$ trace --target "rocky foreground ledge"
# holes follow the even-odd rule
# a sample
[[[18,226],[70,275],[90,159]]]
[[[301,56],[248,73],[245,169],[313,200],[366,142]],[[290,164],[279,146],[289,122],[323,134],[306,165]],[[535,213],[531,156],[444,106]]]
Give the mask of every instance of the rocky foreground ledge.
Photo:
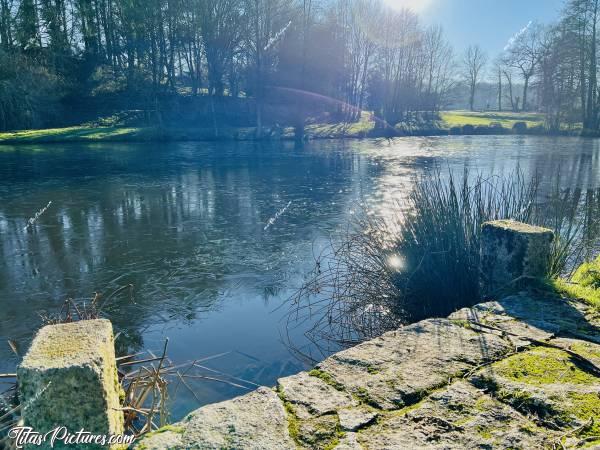
[[[600,446],[600,318],[581,304],[544,291],[529,291],[458,311],[445,319],[429,319],[405,327],[331,356],[311,371],[280,379],[274,388],[262,387],[249,394],[227,401],[202,407],[178,423],[146,436],[136,444],[136,449],[224,449],[341,449],[490,448],[571,448]]]

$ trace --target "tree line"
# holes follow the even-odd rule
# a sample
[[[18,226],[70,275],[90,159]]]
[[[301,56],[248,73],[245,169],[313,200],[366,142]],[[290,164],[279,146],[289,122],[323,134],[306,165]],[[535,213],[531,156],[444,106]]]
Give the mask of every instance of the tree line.
[[[584,131],[597,132],[600,126],[600,93],[598,87],[598,43],[599,0],[566,0],[559,18],[555,23],[545,25],[531,22],[511,37],[503,51],[490,62],[478,46],[468,48],[462,62],[464,76],[470,89],[470,105],[472,110],[476,88],[483,82],[496,85],[496,102],[487,97],[486,104],[488,108],[520,112],[525,111],[538,111],[546,114],[546,126],[550,129],[581,127]]]
[[[160,110],[174,98],[194,98],[212,108],[223,98],[252,104],[249,114],[256,125],[279,120],[302,125],[310,114],[323,113],[341,120],[358,120],[363,110],[373,111],[380,123],[393,124],[420,113],[437,112],[462,96],[469,109],[476,109],[477,90],[483,82],[496,84],[497,98],[484,104],[489,109],[521,111],[539,110],[547,113],[549,127],[580,122],[588,129],[598,129],[597,42],[598,0],[567,0],[559,22],[549,25],[530,24],[512,36],[502,54],[491,61],[477,44],[456,54],[439,26],[426,26],[413,11],[391,9],[379,0],[0,0],[0,129],[36,127],[58,122],[68,108],[95,105],[97,99]]]
[[[5,0],[0,0],[0,44],[1,52],[0,128],[35,126],[35,118],[49,114],[50,104],[57,108],[57,100],[118,92],[150,98],[163,98],[167,95],[250,98],[255,99],[257,119],[260,123],[261,104],[278,96],[292,102],[309,103],[319,96],[331,111],[356,119],[367,106],[389,121],[398,120],[411,111],[436,110],[444,106],[451,86],[452,51],[440,28],[424,26],[413,12],[391,10],[377,0]]]

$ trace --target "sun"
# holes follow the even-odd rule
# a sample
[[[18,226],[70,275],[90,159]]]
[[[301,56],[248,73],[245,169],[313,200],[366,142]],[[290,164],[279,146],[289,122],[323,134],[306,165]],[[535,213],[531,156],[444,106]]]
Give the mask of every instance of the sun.
[[[384,0],[384,3],[394,9],[399,10],[406,8],[411,10],[416,13],[422,12],[429,7],[433,0]]]

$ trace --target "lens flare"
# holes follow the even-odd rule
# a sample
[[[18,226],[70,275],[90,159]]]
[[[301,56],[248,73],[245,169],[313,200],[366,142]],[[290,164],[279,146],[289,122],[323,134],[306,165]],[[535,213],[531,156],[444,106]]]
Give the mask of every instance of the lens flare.
[[[403,269],[405,265],[404,261],[402,257],[398,255],[392,255],[388,257],[387,262],[390,267],[395,270],[399,272]]]

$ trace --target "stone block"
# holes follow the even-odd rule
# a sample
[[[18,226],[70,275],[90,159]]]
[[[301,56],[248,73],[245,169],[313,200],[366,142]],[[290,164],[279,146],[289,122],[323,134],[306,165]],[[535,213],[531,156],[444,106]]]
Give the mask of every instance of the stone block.
[[[491,296],[508,287],[519,280],[541,278],[547,275],[552,242],[555,234],[550,230],[510,220],[498,220],[484,223],[482,227],[481,242],[481,277],[482,293],[486,296]]]
[[[282,402],[274,390],[265,387],[261,387],[252,393],[219,403],[207,405],[193,412],[181,421],[165,430],[146,434],[132,447],[139,450],[160,449],[180,450],[197,449],[255,449],[259,450],[292,449],[297,448],[290,434],[286,413]]]
[[[17,371],[18,384],[24,422],[26,426],[30,426],[37,432],[45,433],[59,426],[66,426],[70,433],[83,429],[95,434],[123,434],[123,417],[119,400],[120,386],[117,375],[112,326],[109,320],[100,319],[45,326],[38,332]],[[50,442],[46,443],[39,448],[50,448]],[[107,448],[99,446],[89,445],[85,448]],[[59,443],[53,448],[62,448]]]

